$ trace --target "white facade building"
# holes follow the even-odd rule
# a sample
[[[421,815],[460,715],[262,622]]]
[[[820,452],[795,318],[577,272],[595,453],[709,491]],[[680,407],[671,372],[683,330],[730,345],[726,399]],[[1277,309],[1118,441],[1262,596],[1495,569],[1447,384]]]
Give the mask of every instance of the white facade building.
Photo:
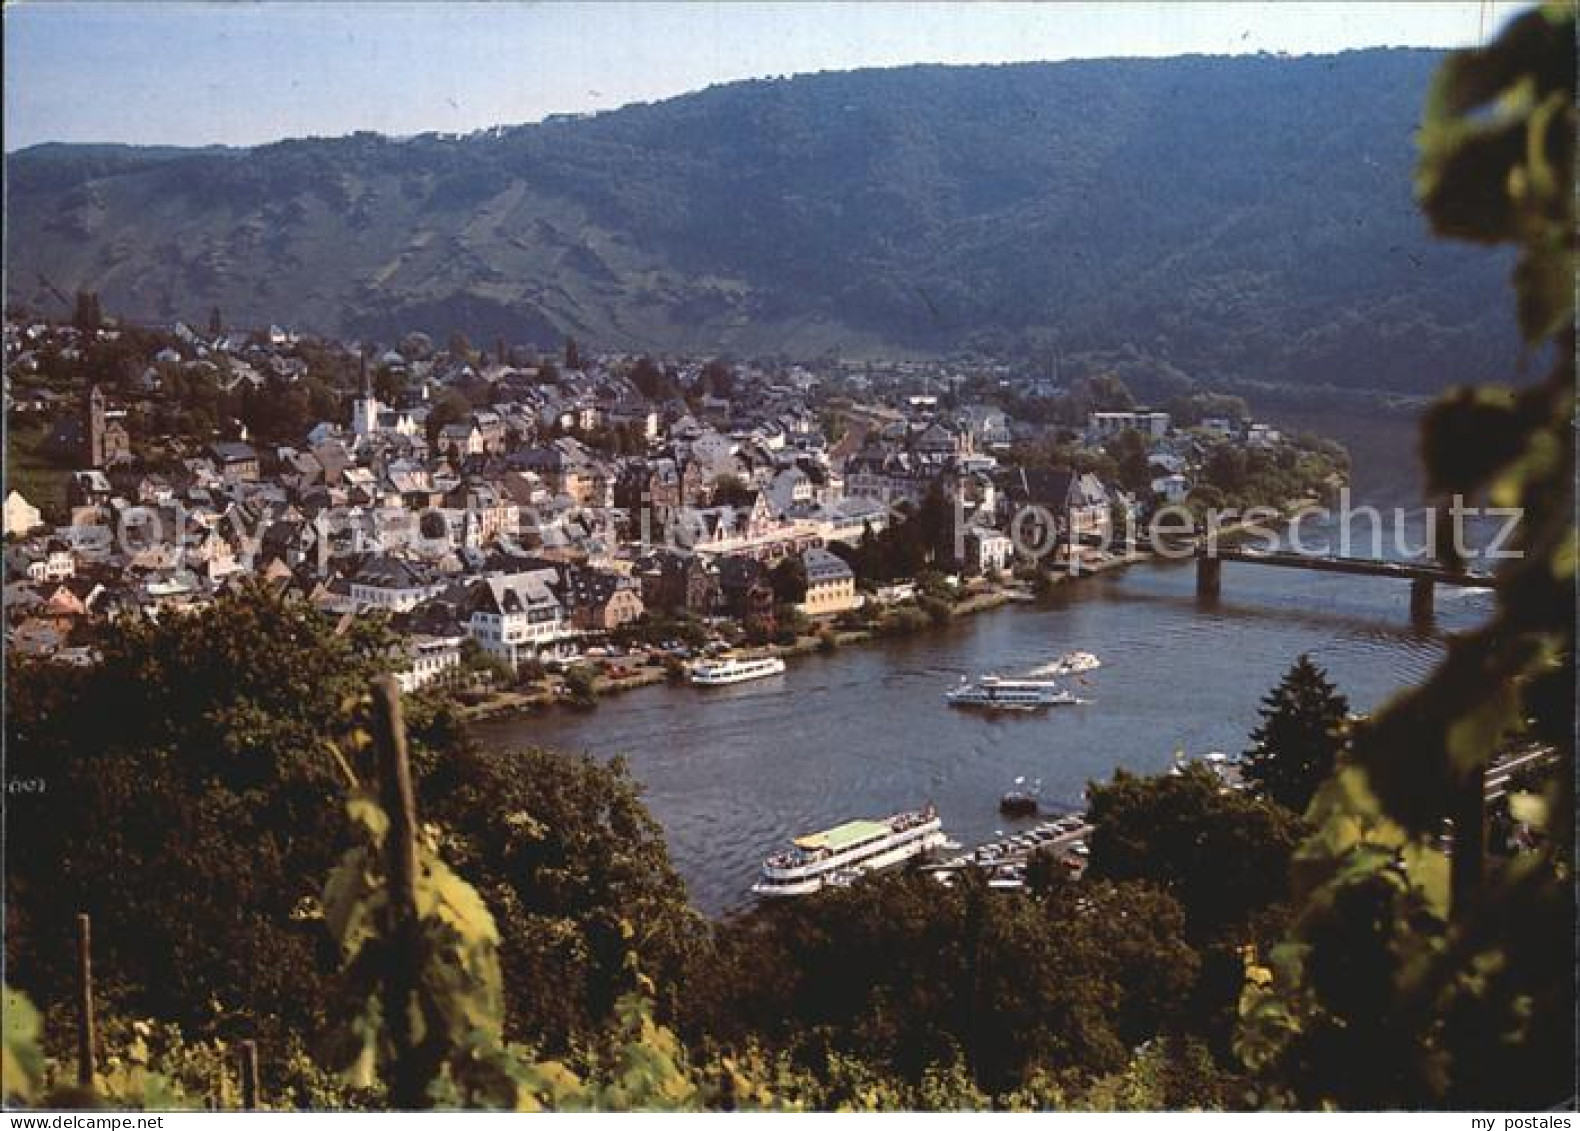
[[[1169,414],[1165,412],[1133,411],[1114,412],[1090,412],[1088,419],[1087,435],[1089,440],[1103,440],[1126,430],[1133,430],[1150,439],[1162,439],[1167,433],[1171,422]]]
[[[406,666],[393,675],[402,692],[411,693],[435,682],[447,674],[459,670],[461,659],[460,647],[463,637],[442,637],[416,636],[406,643]]]
[[[564,607],[552,587],[559,577],[554,570],[536,570],[482,578],[474,587],[472,611],[468,623],[469,634],[487,651],[502,658],[513,666],[534,657],[569,635]]]

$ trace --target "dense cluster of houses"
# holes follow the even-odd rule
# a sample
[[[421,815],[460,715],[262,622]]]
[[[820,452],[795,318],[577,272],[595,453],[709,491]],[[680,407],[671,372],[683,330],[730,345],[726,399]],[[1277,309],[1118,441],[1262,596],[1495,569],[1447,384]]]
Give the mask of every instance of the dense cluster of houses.
[[[7,413],[42,413],[57,449],[69,453],[65,513],[48,515],[14,488],[4,498],[6,634],[15,650],[91,663],[93,632],[123,616],[158,617],[200,607],[236,586],[260,581],[339,616],[385,614],[402,635],[401,681],[414,689],[455,670],[464,651],[480,650],[511,664],[572,651],[651,612],[735,618],[749,627],[771,625],[776,608],[771,570],[797,559],[806,589],[799,611],[815,619],[849,612],[865,600],[842,546],[856,546],[940,490],[962,525],[962,570],[989,574],[1012,566],[1011,522],[1016,508],[1043,507],[1068,544],[1103,534],[1124,497],[1092,475],[1007,465],[1014,422],[990,403],[940,409],[936,396],[880,394],[838,368],[730,366],[723,389],[699,361],[672,364],[661,387],[638,380],[630,357],[602,356],[560,366],[507,353],[486,357],[435,349],[419,334],[371,357],[352,345],[358,376],[335,418],[313,422],[301,436],[265,444],[238,428],[184,440],[178,457],[140,459],[126,420],[139,401],[156,400],[173,370],[266,390],[305,378],[294,335],[278,329],[241,339],[181,327],[128,386],[58,392],[46,380],[12,381],[83,345],[71,327],[7,324]],[[1169,453],[1166,415],[1098,413],[1089,424],[1095,440],[1130,427],[1157,442],[1156,493],[1169,498],[1187,488],[1185,461]]]

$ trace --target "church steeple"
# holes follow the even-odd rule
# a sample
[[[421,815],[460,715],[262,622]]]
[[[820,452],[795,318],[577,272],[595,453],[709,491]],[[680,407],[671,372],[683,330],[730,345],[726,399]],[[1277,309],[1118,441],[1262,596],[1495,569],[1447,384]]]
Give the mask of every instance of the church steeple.
[[[102,468],[106,461],[105,433],[106,429],[106,399],[99,385],[95,384],[90,388],[87,400],[84,424],[84,430],[89,467]]]
[[[359,396],[353,401],[352,424],[353,432],[358,435],[369,435],[377,430],[378,417],[382,407],[373,394],[367,367],[366,352],[359,354],[361,389]]]

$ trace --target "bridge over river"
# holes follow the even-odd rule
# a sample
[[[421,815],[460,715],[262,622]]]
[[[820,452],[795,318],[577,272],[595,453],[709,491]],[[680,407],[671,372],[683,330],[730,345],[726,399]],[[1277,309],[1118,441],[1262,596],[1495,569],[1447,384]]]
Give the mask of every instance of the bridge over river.
[[[1486,572],[1454,570],[1437,563],[1421,561],[1393,561],[1310,555],[1286,551],[1265,551],[1223,547],[1203,548],[1197,551],[1196,591],[1200,596],[1217,597],[1222,589],[1222,563],[1230,562],[1331,573],[1396,578],[1410,581],[1410,611],[1413,619],[1429,621],[1433,614],[1435,587],[1439,585],[1481,589],[1495,587],[1496,578]]]

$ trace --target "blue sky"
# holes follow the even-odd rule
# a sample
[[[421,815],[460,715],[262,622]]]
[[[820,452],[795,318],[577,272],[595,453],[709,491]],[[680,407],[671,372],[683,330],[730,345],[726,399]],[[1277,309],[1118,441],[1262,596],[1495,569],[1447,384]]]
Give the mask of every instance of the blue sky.
[[[733,79],[922,62],[979,63],[1095,57],[1258,52],[1323,53],[1374,45],[1454,47],[1478,42],[1523,5],[1469,0],[1384,2],[932,4],[906,3],[554,3],[211,2],[22,0],[5,7],[5,131],[8,150],[50,140],[184,144],[253,144],[283,137],[342,134],[361,129],[404,135],[430,130],[459,132],[658,99]]]

